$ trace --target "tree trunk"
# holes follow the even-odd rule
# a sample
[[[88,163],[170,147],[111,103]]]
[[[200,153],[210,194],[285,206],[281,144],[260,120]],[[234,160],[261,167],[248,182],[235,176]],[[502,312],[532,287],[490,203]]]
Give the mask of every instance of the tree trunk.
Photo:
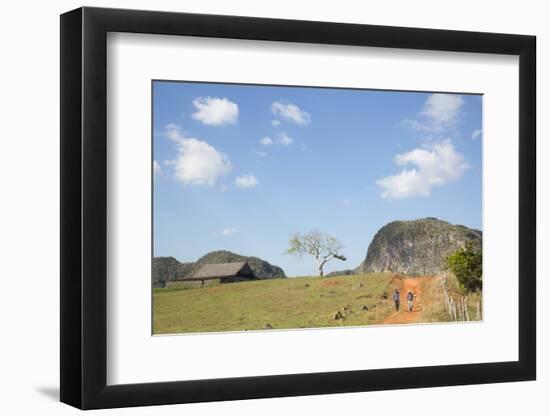
[[[324,273],[323,268],[326,262],[324,259],[323,261],[317,260],[318,272],[320,277],[323,277],[324,275]]]

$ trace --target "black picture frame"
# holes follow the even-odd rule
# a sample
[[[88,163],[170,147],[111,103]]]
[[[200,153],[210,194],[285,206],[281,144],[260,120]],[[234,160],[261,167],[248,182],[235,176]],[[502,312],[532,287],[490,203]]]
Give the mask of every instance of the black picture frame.
[[[82,409],[90,409],[323,394],[532,380],[536,378],[536,67],[536,38],[532,36],[288,20],[163,12],[92,8],[85,7],[62,14],[61,19],[61,311],[61,401]],[[516,55],[519,59],[519,326],[519,361],[506,362],[264,376],[107,386],[107,251],[107,110],[106,38],[108,32],[121,32],[327,44]]]

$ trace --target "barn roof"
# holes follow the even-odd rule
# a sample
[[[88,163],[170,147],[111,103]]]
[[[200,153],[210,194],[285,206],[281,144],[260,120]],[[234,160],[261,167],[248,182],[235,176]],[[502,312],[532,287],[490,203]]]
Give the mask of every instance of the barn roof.
[[[229,263],[207,264],[202,266],[195,274],[193,278],[197,279],[206,278],[218,278],[229,277],[238,275],[241,271],[249,273],[251,272],[247,262],[232,262],[234,263]]]

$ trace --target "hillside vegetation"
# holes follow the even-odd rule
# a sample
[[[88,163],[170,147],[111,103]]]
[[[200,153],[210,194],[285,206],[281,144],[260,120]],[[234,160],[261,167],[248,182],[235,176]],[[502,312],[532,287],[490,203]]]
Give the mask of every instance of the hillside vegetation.
[[[426,288],[424,297],[432,301],[423,311],[422,321],[428,323],[452,321],[452,320],[445,308],[444,294],[442,289],[440,276],[433,282],[433,284]],[[477,310],[478,304],[482,304],[482,295],[480,291],[479,293],[469,293],[467,299],[466,306],[468,310],[471,321],[476,321],[478,312]],[[460,288],[457,278],[452,273],[448,273],[446,282],[448,294],[457,302],[464,295]],[[479,320],[482,320],[482,311],[480,311],[480,316]]]

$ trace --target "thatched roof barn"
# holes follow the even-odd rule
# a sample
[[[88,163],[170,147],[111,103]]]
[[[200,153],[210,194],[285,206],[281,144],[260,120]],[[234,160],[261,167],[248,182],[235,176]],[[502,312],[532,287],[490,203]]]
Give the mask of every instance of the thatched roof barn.
[[[234,262],[230,263],[208,264],[204,265],[191,277],[188,279],[195,280],[220,279],[224,279],[236,277],[252,279],[256,278],[253,272],[247,262]]]
[[[199,286],[238,282],[258,279],[250,267],[247,262],[235,262],[231,263],[204,264],[195,274],[191,276],[170,281],[167,285],[172,287],[185,286],[190,286],[194,287]]]

